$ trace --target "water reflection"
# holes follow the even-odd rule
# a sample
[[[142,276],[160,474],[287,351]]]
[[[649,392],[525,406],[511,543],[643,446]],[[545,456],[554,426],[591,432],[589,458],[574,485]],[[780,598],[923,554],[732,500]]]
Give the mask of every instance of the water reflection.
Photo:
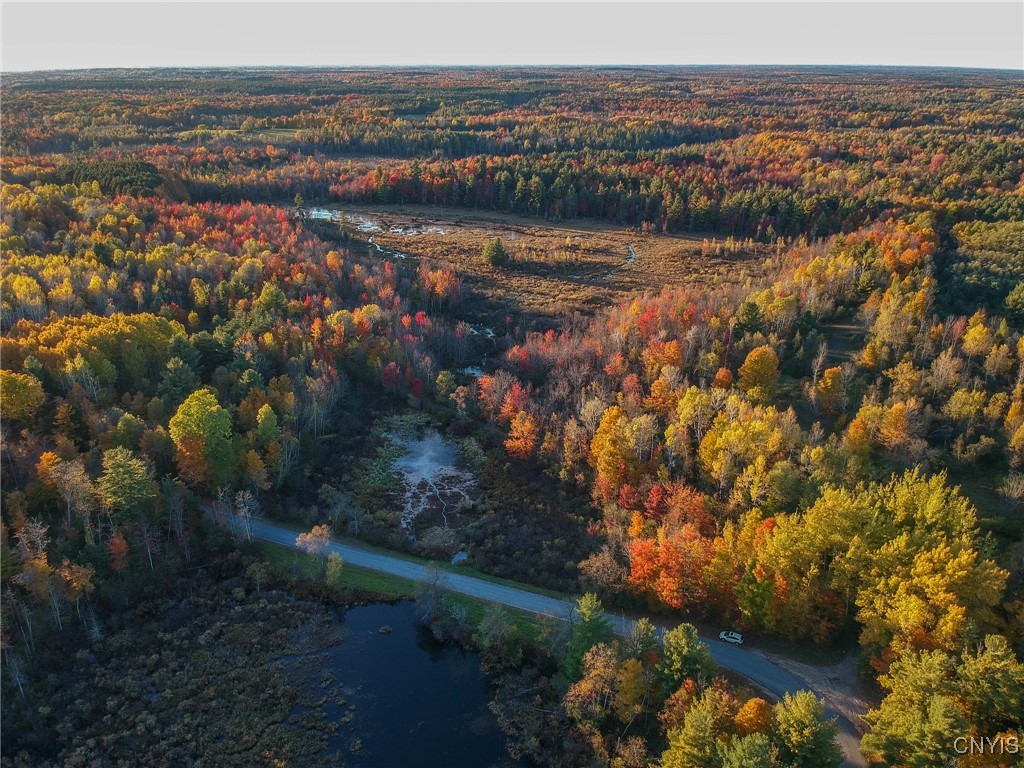
[[[354,692],[350,700],[356,706],[351,724],[340,729],[330,748],[339,750],[348,766],[414,767],[471,766],[504,768],[521,765],[507,757],[502,734],[487,706],[489,694],[486,682],[481,676],[479,657],[453,644],[438,643],[428,628],[418,624],[415,606],[411,601],[394,604],[377,604],[349,610],[344,617],[344,639],[324,662],[340,683]],[[354,736],[361,741],[358,751],[351,751]],[[381,627],[390,627],[390,632],[381,633]]]

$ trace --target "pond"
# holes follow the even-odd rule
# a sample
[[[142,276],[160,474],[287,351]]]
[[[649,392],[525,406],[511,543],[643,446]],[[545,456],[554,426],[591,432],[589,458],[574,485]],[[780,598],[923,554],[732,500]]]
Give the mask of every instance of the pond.
[[[438,643],[428,629],[417,622],[416,605],[409,601],[392,604],[377,604],[349,609],[344,616],[343,641],[332,649],[324,664],[342,686],[353,692],[354,715],[350,725],[339,730],[330,747],[344,755],[345,764],[354,768],[387,766],[415,768],[462,766],[509,768],[522,765],[506,755],[505,740],[488,708],[489,689],[481,674],[479,657],[455,645]],[[356,752],[350,751],[354,734],[362,745]],[[381,627],[390,627],[390,632],[381,633]]]

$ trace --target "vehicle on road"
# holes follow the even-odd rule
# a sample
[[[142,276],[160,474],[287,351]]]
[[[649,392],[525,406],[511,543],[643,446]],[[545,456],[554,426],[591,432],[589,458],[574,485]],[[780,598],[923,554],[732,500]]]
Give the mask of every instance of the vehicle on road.
[[[441,580],[446,590],[531,613],[560,618],[569,618],[569,602],[560,597],[540,594],[507,584],[494,583],[454,570],[445,573]],[[747,678],[776,698],[808,688],[823,698],[823,693],[761,655],[738,647],[728,647],[711,642],[709,646],[716,663]],[[347,564],[401,577],[410,581],[425,581],[434,578],[424,563],[408,559],[380,550],[371,550],[357,544],[331,541],[325,551],[338,553]],[[847,717],[828,709],[828,717],[836,717],[841,730],[840,737],[846,759],[840,768],[866,768],[867,764],[859,750],[860,734]],[[296,549],[296,531],[265,519],[250,520],[254,537]],[[635,621],[624,616],[612,615],[611,619],[618,635],[626,638],[635,629]],[[724,630],[718,637],[729,645],[742,646],[742,634]],[[208,501],[204,504],[207,514],[214,516],[213,502]],[[229,514],[224,517],[232,525],[240,525],[235,516]]]

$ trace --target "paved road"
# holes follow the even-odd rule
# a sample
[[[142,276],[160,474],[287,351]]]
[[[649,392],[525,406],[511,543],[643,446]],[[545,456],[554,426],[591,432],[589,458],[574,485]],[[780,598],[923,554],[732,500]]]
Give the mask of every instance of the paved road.
[[[777,698],[811,687],[794,674],[774,664],[757,652],[724,643],[716,639],[704,637],[716,663],[745,677]],[[566,601],[463,574],[443,571],[445,589],[529,612],[565,619],[571,606]],[[428,578],[427,568],[422,564],[352,545],[330,542],[326,552],[339,554],[346,563],[418,581]],[[843,768],[860,768],[867,765],[859,750],[860,738],[850,721],[837,713],[829,712],[830,716],[836,717],[840,730],[840,741],[846,755]],[[253,536],[294,548],[296,532],[259,519],[251,523]],[[627,636],[634,623],[632,619],[609,614],[617,634]]]

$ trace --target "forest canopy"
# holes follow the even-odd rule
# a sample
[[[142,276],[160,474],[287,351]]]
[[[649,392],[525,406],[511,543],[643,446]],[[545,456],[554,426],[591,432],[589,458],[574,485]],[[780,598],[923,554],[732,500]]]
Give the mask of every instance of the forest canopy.
[[[1024,603],[1024,95],[1020,73],[920,70],[658,69],[148,71],[5,74],[0,169],[0,393],[2,408],[4,697],[18,708],[23,764],[68,757],[75,743],[59,715],[39,708],[52,662],[68,647],[91,648],[133,601],[211,561],[234,579],[253,542],[226,545],[209,521],[212,512],[270,517],[325,537],[344,534],[447,561],[458,548],[478,571],[585,597],[545,684],[568,737],[551,748],[566,765],[674,766],[834,766],[836,737],[820,701],[808,694],[771,704],[720,679],[693,627],[663,637],[611,638],[602,607],[716,622],[785,646],[855,652],[862,677],[881,692],[865,715],[864,755],[879,766],[939,765],[960,733],[988,739],[1020,734]],[[416,541],[403,526],[385,429],[393,417],[433,425],[452,438],[479,488],[458,503],[465,526],[442,524]],[[549,280],[570,287],[603,280],[604,296],[543,317],[525,310],[523,284],[545,291]],[[646,270],[645,246],[672,266],[635,290],[617,288],[612,271],[582,269],[612,235],[623,239],[614,272]],[[512,646],[493,615],[479,632],[483,648]],[[383,221],[415,212],[413,226]]]

